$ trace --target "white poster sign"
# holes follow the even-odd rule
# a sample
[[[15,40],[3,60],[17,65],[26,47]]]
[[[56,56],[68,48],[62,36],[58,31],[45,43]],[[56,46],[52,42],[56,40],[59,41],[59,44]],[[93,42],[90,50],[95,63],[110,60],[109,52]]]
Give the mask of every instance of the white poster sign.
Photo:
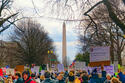
[[[58,69],[58,72],[64,72],[64,65],[63,64],[59,64],[57,65]]]
[[[114,75],[114,66],[112,65],[110,66],[104,66],[104,72],[105,70],[107,74]],[[96,68],[98,73],[101,73],[101,67],[90,67],[86,67],[86,71],[88,71],[89,70],[91,74],[92,72],[95,68]]]
[[[35,72],[37,74],[39,74],[39,70],[40,66],[34,66]]]
[[[38,74],[39,72],[39,70],[40,66],[33,66],[35,67],[31,68],[31,72],[34,73]]]
[[[41,75],[44,75],[45,71],[43,70],[41,70]]]
[[[104,46],[100,47],[96,46],[98,47],[91,47],[90,52],[90,62],[94,62],[105,61],[110,61],[110,47],[108,46],[102,47]]]
[[[84,62],[75,62],[75,70],[84,70],[86,67],[86,63]]]
[[[15,70],[10,68],[8,68],[7,70],[6,68],[6,73],[7,75],[12,74],[10,75],[15,75]]]
[[[34,73],[35,73],[35,69],[33,68],[31,68],[31,72]]]

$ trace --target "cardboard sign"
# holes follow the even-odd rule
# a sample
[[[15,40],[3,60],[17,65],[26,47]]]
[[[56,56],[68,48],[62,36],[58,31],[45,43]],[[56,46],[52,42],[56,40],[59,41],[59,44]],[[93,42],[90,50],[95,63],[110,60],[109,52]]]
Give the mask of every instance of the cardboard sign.
[[[64,65],[63,64],[59,64],[57,65],[58,69],[58,72],[64,72]]]
[[[24,65],[17,65],[15,69],[17,71],[21,72],[21,74],[24,70]]]

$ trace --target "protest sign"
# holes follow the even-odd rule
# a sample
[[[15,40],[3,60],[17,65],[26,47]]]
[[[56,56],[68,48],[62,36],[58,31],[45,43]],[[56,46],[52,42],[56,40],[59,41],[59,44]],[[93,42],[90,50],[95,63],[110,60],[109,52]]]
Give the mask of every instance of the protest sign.
[[[36,74],[39,74],[39,70],[40,66],[34,66],[34,70]]]
[[[104,72],[105,70],[107,74],[114,75],[114,66],[112,65],[110,66],[104,66]],[[89,70],[91,74],[92,72],[95,68],[97,69],[97,73],[101,73],[102,71],[101,72],[101,67],[86,67],[86,71],[88,71]]]
[[[41,75],[44,75],[45,71],[46,70],[41,70],[40,74],[41,72]]]
[[[38,74],[39,72],[39,70],[40,66],[33,66],[35,67],[31,68],[31,72],[34,73]]]
[[[24,65],[17,65],[15,69],[15,70],[20,72],[21,74],[24,70]]]
[[[10,68],[9,68],[7,69],[6,70],[6,74],[9,75],[9,74],[14,75],[15,74],[15,70]]]
[[[86,63],[84,62],[75,62],[75,70],[84,70],[85,66],[86,68]]]
[[[31,68],[31,72],[34,73],[35,73],[35,69],[33,68]]]
[[[107,74],[114,75],[114,66],[104,66],[104,70],[105,70]]]
[[[94,62],[103,61],[110,61],[110,47],[108,46],[103,46],[105,47],[101,46],[103,47],[96,46],[98,47],[91,47],[90,56],[90,62]]]
[[[58,69],[58,72],[64,72],[64,65],[63,64],[59,64],[57,65]]]
[[[94,67],[95,67],[99,66],[103,64],[103,65],[108,66],[110,65],[110,47],[108,46],[94,46],[96,47],[91,47],[90,50],[90,62],[89,66]]]

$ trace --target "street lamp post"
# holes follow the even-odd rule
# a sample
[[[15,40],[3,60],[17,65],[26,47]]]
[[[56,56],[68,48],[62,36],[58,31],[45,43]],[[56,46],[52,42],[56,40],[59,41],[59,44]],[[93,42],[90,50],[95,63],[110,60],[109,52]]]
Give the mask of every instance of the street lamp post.
[[[52,50],[48,50],[48,54],[49,62],[50,68],[51,66],[51,56],[53,53],[53,51]]]

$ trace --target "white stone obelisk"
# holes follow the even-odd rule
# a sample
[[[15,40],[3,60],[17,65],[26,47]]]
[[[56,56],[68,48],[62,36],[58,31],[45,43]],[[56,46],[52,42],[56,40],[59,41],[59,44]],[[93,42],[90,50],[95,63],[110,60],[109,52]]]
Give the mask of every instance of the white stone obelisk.
[[[64,21],[63,24],[63,30],[62,35],[63,33],[62,42],[62,62],[64,65],[64,67],[67,67],[67,52],[66,39],[66,26]]]

